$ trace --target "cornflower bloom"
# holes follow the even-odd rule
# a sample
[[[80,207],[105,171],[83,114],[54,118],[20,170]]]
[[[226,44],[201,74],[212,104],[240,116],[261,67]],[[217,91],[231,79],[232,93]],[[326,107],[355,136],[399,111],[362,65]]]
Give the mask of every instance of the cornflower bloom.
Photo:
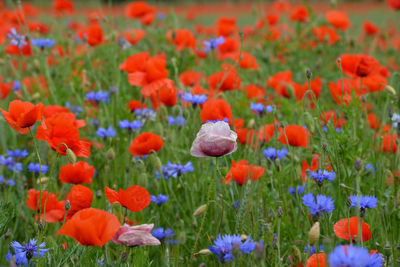
[[[28,156],[29,154],[26,149],[23,150],[17,149],[13,151],[14,150],[9,150],[7,149],[6,151],[8,156],[14,158],[24,158]]]
[[[134,112],[134,113],[139,119],[143,119],[144,120],[149,119],[154,121],[156,117],[156,112],[154,110],[147,108],[143,108],[141,109],[136,109]]]
[[[309,208],[309,212],[313,215],[320,215],[323,213],[321,212],[331,213],[334,209],[334,205],[333,200],[329,197],[322,195],[317,195],[316,197],[316,201],[312,193],[307,193],[309,194],[304,195],[302,199],[303,200],[303,204]]]
[[[119,127],[122,129],[128,129],[129,131],[136,130],[140,130],[143,125],[143,123],[139,120],[134,120],[131,122],[128,121],[130,120],[121,120],[123,121],[119,121]]]
[[[175,245],[177,244],[177,240],[174,240],[172,239],[175,234],[172,229],[169,228],[164,230],[161,226],[160,228],[153,229],[152,233],[154,237],[155,237],[161,241],[163,241],[168,244],[171,245]]]
[[[175,124],[179,126],[180,126],[184,125],[186,121],[184,117],[180,116],[175,117],[175,118],[171,116],[168,116],[168,122],[170,126],[174,125]]]
[[[28,38],[24,35],[22,35],[18,34],[15,28],[12,28],[10,32],[10,33],[7,34],[7,37],[11,39],[10,42],[10,44],[17,46],[20,50],[26,45],[28,44],[27,39]]]
[[[49,48],[55,45],[55,41],[51,39],[47,38],[41,38],[39,39],[32,39],[31,41],[33,46],[39,47],[42,50],[44,50],[44,48]]]
[[[360,215],[363,217],[367,208],[376,208],[377,206],[377,198],[374,196],[351,195],[349,198],[351,203],[350,206],[350,208],[355,207],[359,207],[360,209]]]
[[[297,195],[295,194],[299,195],[303,194],[305,189],[305,186],[297,186],[297,188],[296,189],[292,187],[290,187],[288,188],[288,192],[293,195]]]
[[[40,171],[43,175],[44,174],[48,171],[48,166],[46,165],[42,165],[44,164],[40,165],[39,163],[29,163],[28,166],[28,170],[35,173],[35,174],[39,174]]]
[[[164,203],[168,201],[169,197],[165,195],[160,194],[157,196],[151,195],[151,202],[155,203],[159,206],[160,206]]]
[[[213,245],[209,247],[210,251],[218,256],[218,261],[228,262],[234,259],[234,252],[241,252],[244,254],[250,254],[254,250],[256,246],[256,242],[252,241],[250,235],[245,242],[242,242],[242,237],[239,235],[226,235],[222,236],[219,234]]]
[[[193,104],[193,105],[202,104],[206,102],[207,98],[206,94],[200,95],[197,94],[193,95],[190,93],[184,93],[182,97],[186,102],[189,102]]]
[[[316,248],[317,247],[308,245],[306,246],[305,247],[304,252],[309,254],[310,256],[316,253]],[[319,247],[319,251],[323,251],[324,250],[324,246],[322,243]]]
[[[94,92],[96,91],[92,91],[86,94],[86,97],[89,101],[93,101],[97,103],[103,102],[105,103],[109,103],[110,99],[109,98],[109,92],[107,91],[100,91]]]
[[[250,109],[261,115],[264,111],[264,105],[261,103],[251,103],[250,105]]]
[[[333,181],[335,177],[335,172],[333,171],[330,172],[326,170],[318,170],[315,172],[311,170],[309,172],[310,177],[316,181],[319,186],[322,186],[324,181],[325,180],[329,181]]]
[[[43,243],[39,245],[37,245],[37,240],[33,239],[30,239],[29,243],[22,245],[19,242],[15,241],[11,242],[10,245],[14,250],[15,254],[15,263],[18,265],[27,265],[29,262],[29,260],[35,257],[41,258],[45,256],[46,252],[48,252],[50,248],[45,248],[46,244],[47,243]]]
[[[357,267],[361,266],[366,267],[378,267],[383,266],[383,259],[381,255],[375,252],[375,253],[370,254],[366,248],[351,245],[347,246],[340,245],[335,248],[333,252],[329,256],[329,262],[330,266],[335,267],[345,266],[348,267]]]
[[[103,138],[112,137],[114,137],[116,134],[116,132],[112,126],[109,126],[107,129],[105,128],[100,127],[96,132],[96,135]]]
[[[219,36],[221,37],[211,39],[208,41],[203,41],[203,43],[205,46],[205,52],[210,52],[208,51],[213,50],[217,49],[218,46],[225,43],[225,38],[223,36]]]
[[[267,159],[273,160],[280,159],[284,158],[287,154],[288,153],[288,149],[284,148],[279,150],[272,147],[269,147],[263,151],[264,157]]]

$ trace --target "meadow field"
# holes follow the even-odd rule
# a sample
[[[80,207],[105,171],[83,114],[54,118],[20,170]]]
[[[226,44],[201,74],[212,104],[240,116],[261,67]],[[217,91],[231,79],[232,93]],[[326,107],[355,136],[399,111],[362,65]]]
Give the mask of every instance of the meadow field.
[[[155,2],[135,1],[128,2],[55,0],[51,1],[0,1],[0,266],[246,266],[363,267],[400,266],[400,98],[400,1],[255,1],[190,3],[159,1]]]

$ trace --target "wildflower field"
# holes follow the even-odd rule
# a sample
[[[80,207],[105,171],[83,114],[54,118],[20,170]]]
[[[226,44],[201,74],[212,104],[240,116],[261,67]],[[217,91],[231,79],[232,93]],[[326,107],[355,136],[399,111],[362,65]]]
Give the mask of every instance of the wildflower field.
[[[400,0],[366,2],[328,1],[223,2],[211,3],[127,2],[121,3],[56,0],[38,2],[0,1],[0,266],[254,266],[361,267],[400,266],[400,136]]]

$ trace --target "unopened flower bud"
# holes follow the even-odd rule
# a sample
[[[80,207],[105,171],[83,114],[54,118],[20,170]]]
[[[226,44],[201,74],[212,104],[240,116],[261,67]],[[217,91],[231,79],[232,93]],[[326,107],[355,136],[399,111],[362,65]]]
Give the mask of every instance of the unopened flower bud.
[[[254,119],[250,119],[247,125],[248,128],[252,129],[255,125],[255,120]]]
[[[203,249],[201,250],[196,254],[201,255],[208,255],[212,253],[209,249]]]
[[[113,148],[109,148],[106,153],[106,158],[111,161],[111,160],[115,159],[115,155],[116,156],[114,151]]]
[[[70,202],[68,199],[65,203],[64,208],[66,211],[70,210],[71,206]]]
[[[310,228],[309,235],[309,242],[310,246],[312,246],[318,241],[320,234],[320,229],[319,222],[315,222],[311,229]]]
[[[68,160],[71,164],[75,164],[76,163],[76,159],[77,159],[75,154],[71,149],[67,148],[66,151],[67,158]]]
[[[127,262],[128,258],[128,253],[125,251],[124,250],[121,254],[120,258],[120,262],[124,262],[123,263]]]
[[[354,166],[355,170],[359,171],[363,168],[363,164],[360,158],[356,158],[355,163],[354,161]]]
[[[346,206],[350,208],[352,204],[352,202],[350,198],[351,197],[348,197],[345,202]]]
[[[306,76],[308,80],[311,80],[312,74],[312,73],[310,69],[307,69],[306,72]]]
[[[207,207],[207,205],[205,204],[197,208],[193,214],[194,218],[195,217],[202,215],[205,211]]]
[[[283,212],[282,207],[279,206],[277,210],[277,215],[280,219],[283,215]]]
[[[148,177],[146,173],[140,173],[140,174],[138,178],[138,185],[143,187],[146,188],[148,184]]]
[[[159,173],[162,173],[162,164],[160,158],[155,154],[153,154],[152,157],[153,159],[153,163],[156,169]]]

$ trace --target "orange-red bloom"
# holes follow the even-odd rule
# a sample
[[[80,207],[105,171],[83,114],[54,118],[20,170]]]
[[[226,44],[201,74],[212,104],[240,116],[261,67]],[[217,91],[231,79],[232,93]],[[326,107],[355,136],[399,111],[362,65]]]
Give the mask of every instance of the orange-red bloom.
[[[222,69],[222,71],[217,72],[211,75],[208,80],[208,84],[211,90],[229,91],[234,90],[239,88],[240,86],[241,81],[239,76],[237,73],[236,69],[232,66],[228,64],[223,64]]]
[[[235,159],[232,162],[232,166],[229,171],[227,175],[225,177],[225,182],[229,184],[232,180],[232,179],[241,185],[247,183],[248,179],[254,181],[258,179],[262,176],[264,172],[264,168],[260,166],[250,165],[249,165],[247,160],[242,160],[236,163]]]
[[[130,30],[124,31],[124,35],[123,35],[125,39],[126,40],[132,45],[134,45],[138,43],[145,35],[145,31],[140,29],[133,29],[135,30]]]
[[[120,189],[118,193],[106,186],[104,190],[105,190],[105,194],[108,201],[112,204],[118,202],[122,206],[128,209],[133,212],[137,212],[142,210],[150,204],[151,200],[150,194],[148,192],[145,188],[135,185],[131,185],[128,189],[124,190]]]
[[[340,220],[334,224],[334,231],[337,237],[338,237],[345,240],[355,242],[359,239],[358,234],[359,236],[359,217],[355,216],[350,218],[345,218]],[[363,221],[362,222],[362,238],[363,242],[368,241],[371,237],[371,232],[368,224]]]
[[[88,162],[79,161],[74,164],[70,164],[70,163],[60,168],[59,179],[61,183],[78,184],[89,183],[90,185],[95,172],[95,168],[87,163]]]
[[[231,107],[225,100],[221,99],[209,99],[203,104],[202,109],[200,115],[202,122],[205,123],[208,121],[212,121],[221,120],[227,119],[229,124],[231,123],[232,119],[232,111]]]
[[[139,19],[142,24],[145,25],[150,25],[154,19],[155,17],[155,13],[156,9],[154,7],[150,7],[145,1],[137,1],[135,2],[129,3],[125,8],[125,16],[128,18],[134,18]]]
[[[56,0],[54,1],[53,2],[53,7],[56,13],[56,14],[61,15],[59,14],[65,13],[72,14],[74,10],[74,5],[73,1],[67,0]]]
[[[306,267],[323,267],[327,266],[326,255],[325,253],[315,253],[307,260],[306,265]]]
[[[175,45],[177,51],[180,51],[186,48],[189,48],[194,49],[196,46],[196,39],[191,31],[186,29],[178,29],[175,31],[170,30],[167,34],[169,41]]]
[[[288,125],[282,130],[278,140],[280,142],[283,144],[289,144],[290,146],[301,147],[307,147],[309,142],[309,136],[311,136],[310,132],[306,130],[307,129],[303,127],[298,125]]]
[[[309,16],[308,11],[305,6],[297,6],[293,12],[292,12],[290,16],[290,20],[293,21],[305,22],[308,18]]]
[[[71,188],[71,189],[66,198],[70,203],[70,209],[68,210],[67,217],[70,218],[76,213],[80,210],[87,208],[90,208],[93,198],[93,194],[91,190],[87,187],[80,185],[76,185]]]
[[[58,201],[55,194],[44,191],[41,192],[31,188],[28,192],[28,197],[26,201],[26,205],[27,205],[29,209],[36,211],[41,211],[41,219],[44,215],[44,221],[51,223],[63,220],[65,213],[64,204],[65,206],[65,201]],[[46,201],[47,198],[47,203]]]
[[[1,111],[6,122],[16,131],[21,134],[28,134],[31,128],[35,123],[37,121],[42,121],[43,107],[44,107],[42,103],[40,103],[36,106],[29,102],[24,102],[20,100],[13,100],[9,105],[9,112],[6,111],[0,108]]]
[[[57,233],[59,235],[63,235],[68,236],[73,238],[82,245],[95,246],[102,246],[106,244],[114,235],[119,229],[121,225],[116,216],[112,214],[105,211],[93,208],[88,208],[79,211],[60,228]]]
[[[364,32],[368,35],[376,35],[374,34],[378,33],[379,29],[377,25],[370,21],[365,21],[363,24],[363,28]]]
[[[158,152],[163,146],[163,141],[161,137],[153,133],[149,132],[145,132],[137,136],[131,143],[129,149],[129,151],[132,155],[137,156],[142,156],[147,155],[153,152]]]
[[[218,19],[216,23],[217,33],[218,36],[223,35],[221,36],[227,37],[237,32],[238,30],[236,23],[236,18],[222,17]]]
[[[200,81],[205,78],[205,75],[203,73],[196,71],[185,71],[179,75],[179,79],[181,83],[182,83],[186,86],[190,86],[191,87],[200,84]]]
[[[329,23],[336,28],[341,29],[339,30],[345,31],[349,28],[350,24],[350,21],[346,13],[340,11],[334,10],[330,11],[328,11],[325,16],[328,23]]]

